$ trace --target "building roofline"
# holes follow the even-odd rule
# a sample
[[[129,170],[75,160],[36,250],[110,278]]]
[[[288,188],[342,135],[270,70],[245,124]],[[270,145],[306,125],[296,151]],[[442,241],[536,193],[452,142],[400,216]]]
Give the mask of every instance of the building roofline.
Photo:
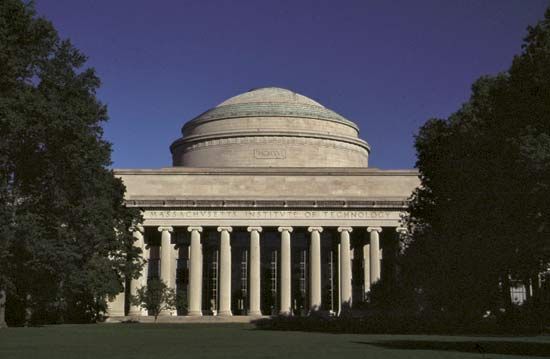
[[[339,168],[335,167],[330,167],[326,168],[320,167],[228,167],[167,167],[166,168],[118,169],[114,169],[115,175],[216,175],[309,175],[332,176],[413,176],[418,177],[419,173],[417,169],[398,169],[384,170],[376,168],[346,167]]]

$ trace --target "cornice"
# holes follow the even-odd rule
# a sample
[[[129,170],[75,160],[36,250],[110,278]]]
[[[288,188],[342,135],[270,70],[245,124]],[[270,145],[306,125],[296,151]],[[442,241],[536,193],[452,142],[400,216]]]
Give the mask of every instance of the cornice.
[[[332,134],[326,134],[314,131],[307,131],[303,130],[297,131],[269,130],[241,130],[237,131],[221,131],[205,134],[186,136],[176,140],[171,144],[170,149],[172,153],[176,147],[183,146],[187,146],[198,143],[209,141],[206,147],[217,145],[213,141],[225,141],[224,144],[239,144],[250,145],[249,138],[276,138],[277,143],[282,142],[285,144],[299,144],[296,140],[302,138],[329,141],[335,144],[340,143],[357,146],[362,148],[370,153],[371,149],[368,143],[362,139],[354,137],[344,136]],[[228,140],[233,138],[233,143]]]
[[[278,176],[345,176],[370,176],[374,177],[381,176],[387,176],[418,177],[419,173],[416,169],[390,170],[383,170],[375,168],[345,167],[340,168],[332,167],[323,168],[321,167],[280,167],[276,168],[270,167],[176,167],[166,167],[168,168],[150,169],[114,169],[115,175],[195,175],[255,175]]]
[[[142,199],[129,199],[124,202],[129,207],[137,207],[151,209],[175,209],[179,208],[210,209],[214,208],[221,209],[233,209],[237,210],[250,209],[345,209],[398,210],[407,209],[408,201],[404,199],[386,200],[315,200],[311,199],[289,200],[265,199],[159,199]]]

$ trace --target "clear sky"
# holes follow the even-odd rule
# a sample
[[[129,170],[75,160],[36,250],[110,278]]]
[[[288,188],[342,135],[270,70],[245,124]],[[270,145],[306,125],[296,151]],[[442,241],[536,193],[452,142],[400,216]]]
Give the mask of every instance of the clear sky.
[[[550,0],[334,0],[330,1],[280,0],[216,0],[35,0],[38,13],[52,21],[62,37],[67,37],[89,57],[89,65],[95,67],[103,83],[98,95],[108,105],[110,120],[105,126],[105,137],[114,144],[113,160],[115,168],[158,168],[172,165],[168,145],[180,136],[180,128],[188,120],[228,98],[256,87],[273,86],[287,88],[312,98],[357,123],[361,130],[360,136],[371,144],[370,166],[384,168],[413,168],[415,161],[413,142],[418,129],[429,117],[447,117],[468,99],[471,83],[480,76],[506,70],[515,54],[519,54],[527,26],[542,18]]]

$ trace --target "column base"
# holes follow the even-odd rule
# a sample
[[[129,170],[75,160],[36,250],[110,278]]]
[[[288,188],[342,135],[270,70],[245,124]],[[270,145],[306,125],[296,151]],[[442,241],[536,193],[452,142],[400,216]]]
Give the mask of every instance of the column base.
[[[131,310],[128,312],[128,316],[133,317],[137,317],[142,316],[142,314],[141,310]]]
[[[280,311],[279,314],[281,316],[291,316],[291,312],[289,311]]]
[[[232,316],[232,312],[230,311],[221,311],[216,315],[224,317],[228,317]]]
[[[110,317],[121,317],[125,316],[125,315],[124,311],[108,311],[107,316]]]
[[[251,311],[247,314],[250,316],[262,316],[262,315],[261,311]]]
[[[200,311],[189,311],[187,314],[187,316],[202,316],[202,312]]]

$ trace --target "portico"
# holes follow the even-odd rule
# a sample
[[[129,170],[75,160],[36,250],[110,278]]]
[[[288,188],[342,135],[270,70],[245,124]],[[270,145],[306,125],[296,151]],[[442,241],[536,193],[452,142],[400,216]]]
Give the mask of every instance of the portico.
[[[397,210],[333,210],[302,210],[268,210],[166,209],[154,208],[144,211],[144,224],[132,229],[136,240],[135,245],[141,247],[148,263],[141,277],[131,281],[130,293],[135,294],[138,287],[145,285],[147,273],[155,273],[172,288],[180,286],[187,295],[188,307],[186,312],[162,312],[164,316],[186,315],[191,316],[211,315],[232,316],[235,297],[232,288],[232,283],[246,282],[247,290],[244,300],[246,307],[239,314],[254,316],[277,314],[286,315],[297,315],[301,304],[305,313],[325,310],[337,314],[351,308],[353,304],[352,261],[358,261],[363,271],[360,288],[355,280],[356,293],[360,290],[362,294],[354,297],[357,301],[365,298],[371,285],[380,279],[381,265],[379,236],[385,227],[394,236],[388,240],[397,240],[400,216],[404,212]],[[244,276],[232,268],[232,260],[237,257],[232,252],[231,242],[234,231],[238,231],[241,238],[246,238],[246,271]],[[205,267],[213,265],[217,270],[217,291],[208,291],[205,287],[209,279],[204,275]],[[262,290],[267,287],[276,294],[275,313],[262,306]],[[188,276],[182,281],[171,275],[173,267],[181,266],[182,260],[187,264]],[[321,256],[321,234],[332,232],[330,237],[326,236],[322,239],[329,242],[336,247],[330,249],[331,255]],[[202,249],[207,240],[216,252],[213,262],[205,261]],[[297,289],[305,297],[303,303],[297,304],[292,284],[303,282],[307,287]],[[264,240],[275,240],[276,246],[269,257],[262,255]],[[307,248],[293,248],[294,231],[307,243]],[[145,315],[139,308],[131,306],[128,315],[134,317]],[[328,297],[324,290],[332,293],[332,303],[323,303],[323,299]],[[146,257],[152,251],[160,254],[158,258]],[[295,267],[305,266],[305,272],[295,272]],[[293,251],[303,252],[305,256],[294,256]],[[261,238],[266,232],[270,233],[269,239]],[[351,241],[351,234],[355,234],[354,247]],[[262,268],[270,274],[262,277]],[[329,278],[322,273],[333,273]],[[332,262],[322,258],[333,258]],[[210,299],[203,301],[203,295]],[[125,301],[119,300],[119,305]]]

